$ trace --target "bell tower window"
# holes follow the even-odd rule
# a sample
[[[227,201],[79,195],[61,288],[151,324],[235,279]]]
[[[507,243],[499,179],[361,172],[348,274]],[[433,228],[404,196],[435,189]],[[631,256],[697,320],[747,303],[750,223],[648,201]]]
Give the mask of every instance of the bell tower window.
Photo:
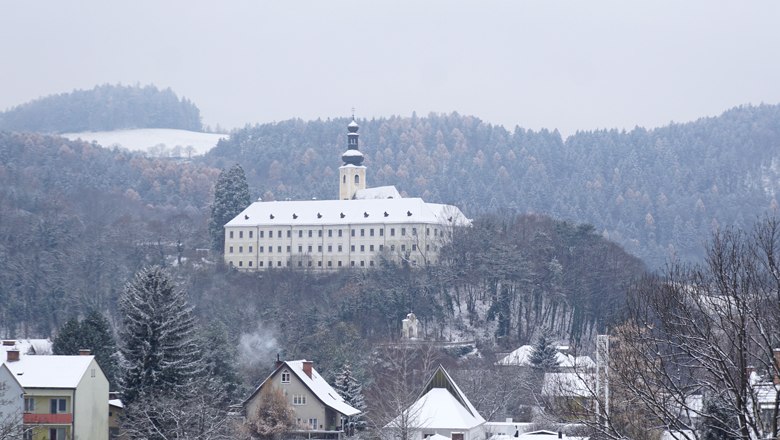
[[[355,184],[359,184],[359,175],[355,175]]]

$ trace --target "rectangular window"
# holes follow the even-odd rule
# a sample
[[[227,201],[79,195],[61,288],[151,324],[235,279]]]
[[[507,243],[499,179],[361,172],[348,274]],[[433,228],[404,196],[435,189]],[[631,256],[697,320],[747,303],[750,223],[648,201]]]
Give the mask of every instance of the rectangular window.
[[[248,253],[251,253],[249,254],[253,253],[253,246],[249,246],[248,249]]]
[[[383,251],[384,246],[380,244],[379,247],[379,251]]]
[[[332,245],[328,245],[327,248],[327,250],[329,253],[332,252]]]
[[[417,250],[417,246],[416,244],[412,244],[412,250],[415,251]]]
[[[33,430],[31,429],[25,429],[23,435],[23,440],[34,440],[33,434]]]
[[[277,238],[281,238],[282,236],[282,230],[278,230],[277,233]]]
[[[243,246],[239,246],[239,253],[243,253]]]
[[[313,237],[313,232],[312,230],[308,230],[308,236],[309,238]]]
[[[363,260],[360,261],[360,266],[363,267],[365,267],[365,261]]]
[[[35,411],[35,402],[34,398],[30,397],[25,397],[24,400],[24,412],[27,413],[31,413]]]
[[[360,250],[361,252],[365,252],[365,245],[360,245]]]
[[[369,264],[372,268],[374,265],[374,261],[372,260],[370,260]]]
[[[307,266],[310,267],[312,266],[312,261],[308,261],[308,262]]]
[[[280,246],[277,247],[277,252],[280,253],[282,252],[282,247]]]
[[[426,236],[430,236],[430,228],[427,228],[426,226]]]
[[[297,264],[298,267],[302,267],[302,261],[299,260]]]
[[[259,253],[263,253],[264,251],[264,246],[260,246],[259,249]]]
[[[351,232],[351,236],[354,237],[356,236],[356,230],[352,229]]]
[[[66,411],[66,399],[51,399],[50,402],[50,413],[52,414],[65,413]]]
[[[248,233],[248,235],[250,239],[253,238],[253,232],[251,229]]]
[[[321,253],[323,248],[322,245],[318,245],[318,247],[317,252]]]
[[[264,265],[264,261],[260,261],[259,263],[259,267],[263,267]]]
[[[230,230],[232,231],[229,231],[229,238],[232,239],[234,238],[234,231]]]
[[[373,252],[374,250],[374,245],[370,245],[369,250],[369,251]]]
[[[298,237],[301,238],[303,237],[303,230],[299,230],[298,233]]]
[[[251,267],[253,266],[253,262],[251,260],[248,262],[248,266]]]
[[[284,370],[281,375],[281,383],[290,383],[290,374],[291,374],[288,370]]]
[[[351,261],[350,263],[352,264],[350,265],[354,267],[355,265],[355,261]]]
[[[66,440],[66,432],[65,428],[50,428],[49,431],[49,439],[52,440]]]
[[[291,235],[292,231],[288,229],[286,232],[286,236],[287,238],[291,238]]]
[[[342,252],[343,248],[342,245],[338,245],[337,250],[339,251],[337,252]]]
[[[330,229],[328,231],[328,237],[332,237],[333,235],[333,231],[334,230]]]
[[[426,251],[429,251],[430,249],[430,245],[428,244],[426,244]]]
[[[243,231],[239,231],[239,238],[242,239],[243,237]]]
[[[298,253],[302,253],[303,252],[303,248],[302,245],[299,245],[298,248]]]
[[[323,235],[323,230],[319,229],[321,230],[318,230],[318,237],[320,237],[320,239]]]
[[[362,237],[365,236],[365,229],[361,228],[360,232],[360,236]]]
[[[380,238],[382,236],[384,236],[384,229],[379,229],[379,234]]]
[[[332,267],[332,261],[328,261],[327,265],[328,267]]]
[[[286,252],[289,253],[291,252],[291,246],[289,245],[287,246],[286,247]]]
[[[282,265],[282,261],[280,260],[281,261],[277,261],[277,267],[281,267]]]
[[[395,236],[395,229],[393,228],[390,229],[390,234],[391,236]]]
[[[391,244],[390,249],[391,251],[395,251],[395,245],[393,244]]]
[[[374,235],[374,228],[371,228],[369,231],[369,235],[373,237]]]
[[[407,245],[403,244],[401,246],[401,251],[406,251],[406,246]]]
[[[260,233],[259,237],[261,238],[264,238],[264,231],[262,230],[260,230],[259,235]]]
[[[318,267],[322,267],[322,261],[318,261]]]
[[[307,248],[307,250],[310,254],[312,251],[312,245],[308,245]]]
[[[273,246],[269,246],[268,249],[268,253],[273,253]]]
[[[342,267],[342,262],[340,259],[337,264],[338,264],[338,267]]]
[[[338,231],[338,237],[342,237],[342,231],[340,228]]]
[[[406,234],[406,228],[401,228],[401,236],[405,236]]]
[[[293,395],[293,405],[305,405],[306,403],[306,396],[304,395]]]
[[[239,267],[243,267],[243,261],[239,261],[238,263]]]
[[[414,227],[412,229],[412,235],[415,236],[417,235],[417,229],[418,228]]]
[[[351,245],[351,252],[355,252],[355,245]]]
[[[310,429],[315,430],[319,429],[318,419],[316,418],[310,418],[309,421],[309,425]]]
[[[234,251],[233,246],[230,246],[229,249],[229,253],[231,253],[231,255]]]

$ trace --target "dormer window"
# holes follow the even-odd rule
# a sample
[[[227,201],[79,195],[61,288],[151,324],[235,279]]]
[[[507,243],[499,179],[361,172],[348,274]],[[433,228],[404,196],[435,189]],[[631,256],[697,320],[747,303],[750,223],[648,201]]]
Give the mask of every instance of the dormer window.
[[[290,383],[290,373],[288,370],[284,370],[281,375],[281,383]]]

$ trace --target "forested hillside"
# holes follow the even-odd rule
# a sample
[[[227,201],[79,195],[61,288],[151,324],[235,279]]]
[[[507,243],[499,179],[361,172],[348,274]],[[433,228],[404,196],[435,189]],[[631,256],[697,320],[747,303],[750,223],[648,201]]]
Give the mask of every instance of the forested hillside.
[[[206,246],[205,217],[214,180],[218,171],[193,164],[151,159],[118,150],[109,150],[86,143],[35,134],[13,134],[0,132],[0,330],[4,335],[25,336],[48,336],[68,318],[81,314],[90,307],[112,311],[119,291],[129,276],[143,265],[162,262],[167,255],[176,256],[176,243],[186,250]]]
[[[716,117],[649,130],[638,128],[628,132],[613,130],[579,132],[564,141],[557,131],[507,130],[472,117],[454,114],[404,118],[397,117],[360,121],[361,149],[366,155],[368,186],[396,185],[402,193],[432,201],[458,204],[468,216],[499,210],[542,213],[570,221],[588,223],[655,267],[660,267],[672,255],[688,261],[702,258],[701,247],[719,223],[749,227],[761,213],[777,208],[776,194],[780,186],[780,105],[738,107]],[[238,161],[245,169],[253,192],[266,199],[335,198],[339,158],[346,145],[346,119],[308,121],[294,120],[240,129],[207,155],[208,163],[219,167]]]
[[[161,90],[152,85],[144,86],[101,85],[91,90],[81,90],[43,97],[10,109],[0,114],[0,130],[24,132],[58,133],[92,131],[105,131],[134,128],[169,128],[198,131],[202,129],[199,109],[191,102],[185,98],[179,98],[170,88]]]

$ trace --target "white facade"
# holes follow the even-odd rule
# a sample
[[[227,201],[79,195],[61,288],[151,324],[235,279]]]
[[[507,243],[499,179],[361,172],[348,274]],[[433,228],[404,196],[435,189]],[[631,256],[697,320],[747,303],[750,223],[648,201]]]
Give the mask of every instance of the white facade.
[[[15,378],[13,374],[4,364],[0,364],[0,425],[6,428],[15,427],[10,430],[21,429],[24,400],[24,390]]]

